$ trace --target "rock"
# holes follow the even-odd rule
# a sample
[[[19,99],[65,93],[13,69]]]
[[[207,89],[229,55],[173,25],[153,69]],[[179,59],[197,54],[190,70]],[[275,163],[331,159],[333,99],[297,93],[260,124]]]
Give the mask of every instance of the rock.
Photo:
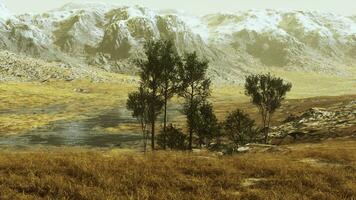
[[[318,139],[324,139],[330,137],[339,137],[344,136],[343,133],[348,134],[344,130],[356,125],[356,114],[354,113],[356,109],[356,105],[353,100],[349,102],[347,102],[336,104],[327,108],[310,108],[300,115],[290,115],[281,125],[271,128],[270,137],[272,144],[288,144],[295,141],[306,140],[310,139],[314,141]]]
[[[249,151],[250,149],[250,147],[240,147],[236,150],[240,153],[244,153]]]
[[[90,91],[86,89],[81,88],[77,88],[73,90],[76,92],[81,93],[90,93]]]
[[[268,179],[262,178],[246,178],[248,179],[244,179],[241,184],[243,187],[247,187],[255,185],[262,181],[266,181]]]
[[[246,147],[248,147],[248,152],[255,153],[272,152],[289,152],[290,150],[288,148],[280,146],[276,146],[280,144],[278,142],[277,145],[265,144],[247,144]]]
[[[248,147],[253,148],[269,148],[275,145],[265,144],[260,144],[254,143],[250,143],[245,145]]]
[[[202,153],[204,151],[201,149],[192,149],[192,152],[195,153]]]

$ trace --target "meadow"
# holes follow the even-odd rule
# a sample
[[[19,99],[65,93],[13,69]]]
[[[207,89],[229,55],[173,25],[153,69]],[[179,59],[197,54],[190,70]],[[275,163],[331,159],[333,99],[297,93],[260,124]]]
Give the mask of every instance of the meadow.
[[[23,150],[2,150],[0,156],[0,196],[2,200],[59,199],[88,200],[105,199],[109,200],[126,199],[205,199],[244,199],[248,200],[277,199],[291,200],[308,199],[353,200],[356,196],[356,139],[345,140],[325,141],[321,143],[292,145],[231,156],[222,156],[209,152],[157,152],[144,154],[136,152],[119,150],[105,150],[70,148]]]
[[[51,80],[43,83],[37,82],[9,82],[0,84],[0,98],[1,102],[0,107],[0,134],[14,134],[25,133],[52,122],[60,120],[78,120],[92,117],[108,110],[125,107],[128,93],[135,90],[137,86],[137,77],[125,75],[116,75],[113,82],[91,82],[90,80],[64,81]],[[312,102],[317,102],[317,98],[328,96],[343,96],[356,94],[356,81],[352,73],[348,76],[344,77],[302,72],[287,72],[276,69],[273,73],[293,83],[293,90],[288,94],[287,99],[293,107],[300,105],[296,99],[318,97]],[[238,108],[242,109],[248,112],[258,121],[257,109],[249,103],[249,99],[245,96],[243,86],[237,85],[220,84],[213,86],[210,100],[213,104],[218,117],[222,120],[226,116],[228,112]],[[115,133],[132,129],[137,130],[137,125],[131,123],[129,124],[121,124],[116,127],[110,127],[107,131]],[[185,120],[183,115],[177,115],[171,118],[174,123],[183,124]],[[285,113],[275,117],[278,119],[286,116],[287,108],[282,108],[280,113]],[[176,98],[169,104],[174,105],[178,105],[181,101]],[[316,80],[318,84],[313,84]]]

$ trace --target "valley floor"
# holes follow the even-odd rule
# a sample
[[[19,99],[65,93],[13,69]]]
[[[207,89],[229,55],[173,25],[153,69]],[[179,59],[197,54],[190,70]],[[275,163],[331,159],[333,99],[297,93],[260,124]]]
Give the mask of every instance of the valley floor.
[[[47,82],[5,82],[0,84],[0,135],[6,135],[27,133],[36,129],[57,121],[73,121],[91,118],[111,110],[125,107],[128,93],[135,90],[137,86],[133,81],[135,77],[124,75],[116,75],[116,82],[103,82],[99,83],[86,80],[66,81],[50,80]],[[327,106],[331,103],[335,103],[355,98],[356,90],[356,80],[352,73],[350,76],[344,77],[321,75],[310,73],[278,71],[272,72],[280,76],[293,83],[293,90],[287,95],[288,101],[284,103],[281,110],[277,113],[276,120],[285,117],[287,112],[302,111],[313,106]],[[223,119],[229,111],[239,108],[248,112],[258,120],[257,109],[248,102],[249,100],[244,94],[242,86],[234,85],[218,85],[213,87],[211,100],[219,118]],[[110,133],[117,133],[127,131],[138,130],[137,123],[125,122],[112,127],[107,127],[106,131]],[[171,115],[170,121],[179,123],[186,120],[177,112]],[[172,106],[178,105],[179,100],[175,99],[171,103]],[[315,80],[319,81],[315,85]],[[129,117],[129,112],[125,114]]]
[[[137,122],[125,108],[128,93],[135,90],[136,86],[132,81],[134,77],[123,75],[118,75],[118,81],[110,83],[100,82],[92,82],[88,80],[65,81],[51,80],[44,82],[6,82],[0,84],[0,148],[11,146],[23,147],[36,145],[63,146],[119,147],[128,148],[141,148],[140,129]],[[293,82],[293,89],[282,106],[277,112],[272,120],[274,125],[278,125],[290,115],[299,115],[312,107],[325,108],[345,105],[356,99],[355,80],[349,77],[343,81],[340,77],[317,76],[310,73],[300,74],[301,80],[294,74],[289,74],[285,72],[286,80]],[[213,87],[212,97],[210,98],[219,120],[223,120],[229,112],[238,108],[246,112],[259,123],[260,117],[256,108],[244,94],[243,87],[236,85],[218,85]],[[169,104],[169,121],[185,129],[185,118],[180,111],[180,104],[182,100],[176,98]],[[311,87],[315,78],[319,78],[319,83],[315,87]],[[351,132],[356,129],[356,124],[350,128]],[[157,129],[161,128],[159,123]]]
[[[108,148],[92,148],[68,147],[67,137],[81,138],[80,132],[98,141],[97,136],[111,141],[121,139],[120,134],[132,132],[138,129],[136,121],[130,118],[130,113],[126,111],[119,112],[121,116],[116,119],[117,112],[112,112],[124,108],[128,93],[137,87],[131,81],[132,77],[126,77],[127,81],[112,83],[93,83],[89,81],[62,81],[1,83],[0,88],[0,147],[0,199],[26,199],[94,199],[243,199],[336,199],[356,199],[356,145],[355,132],[356,124],[345,129],[336,129],[338,139],[323,138],[321,143],[287,144],[262,150],[231,156],[220,156],[210,152],[159,152],[144,154],[137,151]],[[301,115],[310,108],[337,108],[341,106],[355,105],[356,94],[354,77],[346,79],[330,77],[318,79],[318,84],[313,85],[313,81],[319,76],[300,74],[300,76],[286,74],[288,80],[293,82],[294,88],[273,119],[273,124],[278,125],[291,114]],[[238,108],[246,111],[259,122],[258,111],[248,100],[240,86],[214,86],[211,100],[221,121],[229,111]],[[59,148],[46,146],[48,136],[42,137],[38,130],[57,128],[59,122],[71,125],[62,131],[65,135],[58,134],[50,139],[61,144]],[[7,143],[5,139],[19,135],[13,141],[37,141],[43,145],[22,149]],[[173,111],[170,119],[174,122],[185,125],[185,120],[176,107],[180,100],[174,99],[171,105]],[[88,126],[90,130],[82,130],[83,126]],[[98,125],[90,123],[101,121]],[[24,137],[31,134],[31,138]]]
[[[275,148],[231,156],[221,156],[206,152],[168,152],[142,153],[118,150],[88,150],[72,148],[20,150],[2,150],[0,154],[0,199],[4,200],[31,199],[94,199],[188,199],[281,199],[288,200],[297,199],[318,199],[351,200],[356,198],[356,139],[348,139],[328,140],[321,143],[314,143],[290,145],[283,145]]]

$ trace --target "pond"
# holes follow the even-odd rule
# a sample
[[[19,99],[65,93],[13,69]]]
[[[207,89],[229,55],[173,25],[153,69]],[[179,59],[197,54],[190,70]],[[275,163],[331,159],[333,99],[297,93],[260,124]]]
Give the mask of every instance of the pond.
[[[106,128],[115,127],[121,124],[132,124],[137,123],[136,119],[132,118],[130,112],[124,108],[121,107],[100,113],[82,120],[72,121],[56,121],[41,127],[22,134],[4,135],[0,137],[0,147],[11,147],[22,148],[38,146],[52,146],[56,147],[75,146],[89,147],[110,148],[127,148],[138,149],[142,148],[142,136],[140,131],[131,130],[118,133],[111,133],[106,130]],[[53,106],[41,109],[2,111],[0,114],[19,113],[51,113],[63,109],[61,106]],[[179,114],[179,106],[170,106],[169,111],[171,117]],[[158,121],[162,121],[161,117]]]
[[[127,110],[123,108],[117,108],[83,120],[73,121],[59,121],[53,122],[47,125],[30,131],[26,133],[13,135],[5,135],[0,137],[0,146],[5,147],[25,147],[38,145],[47,146],[77,146],[100,147],[136,147],[140,145],[142,136],[138,133],[127,133],[111,134],[104,130],[108,127],[114,127],[121,123],[134,123],[137,121],[132,118]],[[49,112],[49,110],[44,109],[45,111]]]

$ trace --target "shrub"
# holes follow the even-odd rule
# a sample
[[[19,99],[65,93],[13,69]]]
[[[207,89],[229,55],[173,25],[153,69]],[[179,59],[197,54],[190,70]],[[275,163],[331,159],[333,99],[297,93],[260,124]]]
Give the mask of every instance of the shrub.
[[[255,121],[249,117],[249,115],[238,109],[229,114],[224,122],[224,129],[225,133],[233,143],[237,146],[247,144],[245,143],[255,142],[258,136],[259,131],[255,126]]]
[[[164,147],[165,146],[171,149],[172,150],[185,150],[186,148],[186,142],[187,136],[183,134],[182,130],[175,127],[171,124],[166,128],[166,132],[163,131],[163,129],[157,137],[157,142],[160,147]]]

